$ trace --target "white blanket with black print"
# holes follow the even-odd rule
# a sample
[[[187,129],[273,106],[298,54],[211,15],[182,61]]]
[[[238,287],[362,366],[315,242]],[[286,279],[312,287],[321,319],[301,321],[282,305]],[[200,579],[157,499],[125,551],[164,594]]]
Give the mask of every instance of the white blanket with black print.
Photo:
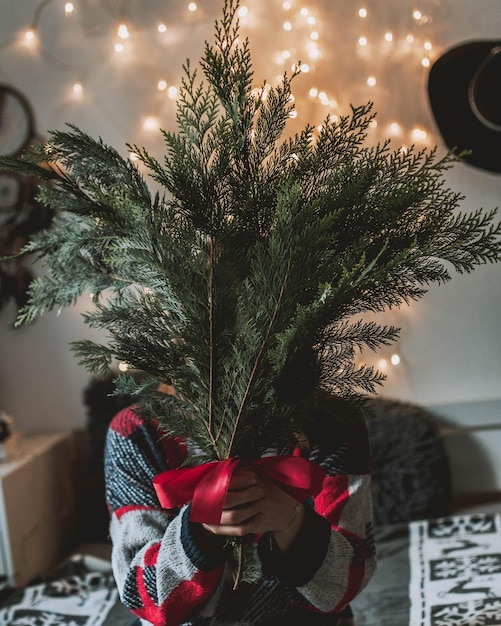
[[[62,568],[58,575],[37,584],[32,584],[16,591],[0,609],[0,624],[11,626],[102,626],[108,619],[111,610],[117,605],[118,597],[109,562],[92,557],[79,555],[74,557]],[[133,616],[129,615],[129,620],[116,623],[131,624]]]
[[[501,516],[496,514],[470,514],[411,523],[409,536],[410,586],[410,626],[501,626]]]

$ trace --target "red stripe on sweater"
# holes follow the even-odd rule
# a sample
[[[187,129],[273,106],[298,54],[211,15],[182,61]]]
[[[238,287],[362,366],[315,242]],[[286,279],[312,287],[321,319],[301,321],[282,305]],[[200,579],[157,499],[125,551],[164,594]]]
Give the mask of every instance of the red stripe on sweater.
[[[174,469],[178,468],[187,457],[187,447],[184,439],[177,437],[173,438],[169,437],[163,437],[159,439],[166,456],[166,461],[169,468]]]
[[[178,626],[182,623],[202,604],[212,595],[220,577],[222,568],[208,572],[197,571],[191,580],[182,582],[171,592],[166,600],[159,606],[155,605],[148,593],[146,583],[143,576],[142,568],[136,568],[136,574],[138,591],[143,603],[143,608],[132,611],[139,617],[150,622],[156,626]]]
[[[152,567],[156,565],[157,559],[161,544],[161,542],[157,542],[149,547],[146,551],[144,557],[144,567]]]
[[[315,499],[315,509],[320,515],[324,517],[333,525],[338,525],[344,508],[350,496],[349,489],[349,477],[346,475],[341,475],[337,476],[328,476],[324,478],[323,487],[321,492]]]
[[[116,414],[110,423],[110,428],[119,434],[125,437],[128,437],[139,428],[144,425],[144,421],[142,417],[136,413],[133,406],[121,410],[122,411]]]

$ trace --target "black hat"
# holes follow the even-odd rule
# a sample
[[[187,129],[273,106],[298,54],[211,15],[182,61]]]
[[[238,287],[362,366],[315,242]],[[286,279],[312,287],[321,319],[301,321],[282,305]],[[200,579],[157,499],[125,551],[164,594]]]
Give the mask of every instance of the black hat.
[[[449,50],[434,63],[429,74],[428,89],[431,107],[439,129],[447,146],[452,149],[473,151],[463,159],[474,166],[493,172],[501,172],[501,40],[484,40],[464,43]]]

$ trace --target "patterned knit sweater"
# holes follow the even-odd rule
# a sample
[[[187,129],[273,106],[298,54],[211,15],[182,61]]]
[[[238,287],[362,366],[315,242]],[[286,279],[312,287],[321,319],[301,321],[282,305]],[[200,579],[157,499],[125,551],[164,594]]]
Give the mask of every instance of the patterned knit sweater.
[[[350,425],[329,454],[314,446],[301,454],[324,467],[326,474],[322,490],[313,500],[305,502],[306,515],[297,539],[285,555],[280,552],[267,535],[260,538],[257,547],[263,570],[262,578],[255,584],[243,583],[233,592],[230,573],[225,569],[226,553],[221,545],[204,553],[192,533],[189,518],[190,504],[172,512],[160,507],[151,481],[158,473],[177,467],[187,455],[186,445],[178,439],[162,438],[153,423],[144,421],[133,409],[124,409],[112,421],[108,431],[105,456],[106,494],[111,517],[112,561],[115,578],[122,602],[146,624],[157,626],[202,625],[252,626],[270,624],[337,624],[337,616],[368,582],[375,568],[367,434],[363,424]]]

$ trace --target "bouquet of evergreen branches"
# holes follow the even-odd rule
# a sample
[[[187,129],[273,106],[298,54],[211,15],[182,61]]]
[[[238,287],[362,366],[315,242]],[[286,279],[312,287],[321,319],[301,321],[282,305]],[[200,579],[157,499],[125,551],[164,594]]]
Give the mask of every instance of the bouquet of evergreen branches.
[[[360,406],[384,376],[369,366],[355,367],[355,352],[366,347],[374,350],[396,339],[399,330],[353,317],[368,312],[377,312],[421,297],[431,283],[445,283],[450,277],[447,265],[460,272],[469,272],[478,264],[501,260],[500,224],[494,222],[495,211],[458,212],[461,196],[445,187],[443,173],[458,158],[451,153],[438,160],[435,151],[391,150],[389,143],[367,147],[366,132],[373,117],[371,104],[352,108],[350,114],[336,121],[326,119],[318,132],[312,124],[290,138],[281,139],[292,111],[291,84],[300,70],[285,75],[277,87],[255,89],[248,41],[239,41],[238,0],[225,0],[221,19],[215,23],[215,43],[206,45],[198,72],[187,61],[177,106],[178,132],[162,131],[167,152],[161,163],[140,146],[130,146],[164,192],[153,195],[135,165],[115,150],[71,125],[67,131],[54,131],[45,145],[32,148],[19,159],[1,158],[0,167],[51,182],[40,188],[40,201],[56,213],[51,228],[36,234],[21,253],[42,256],[47,272],[31,284],[28,303],[20,313],[17,324],[29,323],[45,312],[73,305],[84,292],[93,293],[93,307],[84,317],[88,326],[108,331],[107,345],[78,340],[72,347],[88,371],[106,374],[114,360],[124,361],[143,375],[119,374],[116,393],[140,397],[145,413],[157,419],[167,434],[191,439],[201,451],[197,463],[235,457],[256,458],[268,447],[285,442],[310,419],[337,419],[318,408],[325,392]],[[163,382],[175,387],[175,396],[159,392]]]

